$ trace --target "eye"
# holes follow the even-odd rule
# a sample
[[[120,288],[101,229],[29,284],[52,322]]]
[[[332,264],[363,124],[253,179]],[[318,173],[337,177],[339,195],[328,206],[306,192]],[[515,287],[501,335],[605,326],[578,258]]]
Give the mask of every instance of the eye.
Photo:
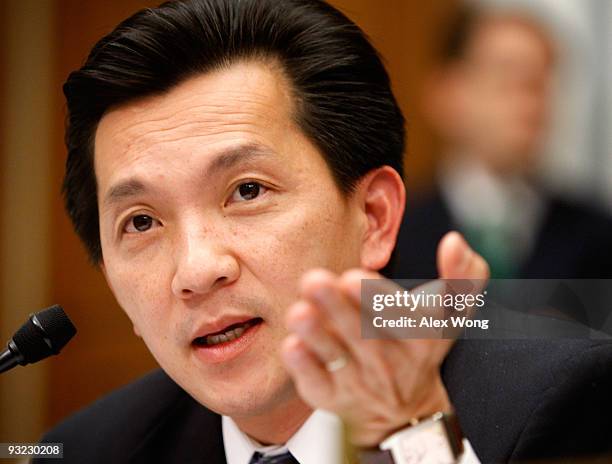
[[[268,189],[259,183],[251,181],[252,182],[241,183],[234,191],[232,195],[231,200],[235,202],[242,202],[252,200],[256,198],[266,191]]]
[[[124,232],[129,233],[140,233],[145,232],[152,228],[156,224],[160,222],[148,215],[135,215],[129,219],[126,223],[124,227]]]

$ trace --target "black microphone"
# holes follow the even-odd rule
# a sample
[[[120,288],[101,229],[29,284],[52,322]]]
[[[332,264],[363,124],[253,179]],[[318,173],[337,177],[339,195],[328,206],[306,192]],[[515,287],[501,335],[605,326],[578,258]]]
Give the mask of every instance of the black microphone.
[[[14,367],[18,364],[23,366],[34,363],[54,354],[58,354],[76,333],[76,329],[60,305],[54,305],[35,314],[31,315],[27,322],[17,331],[9,342],[6,350],[0,354],[0,374]]]

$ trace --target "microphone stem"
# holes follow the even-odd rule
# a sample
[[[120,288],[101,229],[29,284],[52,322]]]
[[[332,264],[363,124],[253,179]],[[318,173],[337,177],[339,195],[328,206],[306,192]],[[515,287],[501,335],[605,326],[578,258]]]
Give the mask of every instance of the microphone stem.
[[[18,357],[10,349],[6,349],[5,351],[0,354],[0,374],[14,367],[18,364]]]

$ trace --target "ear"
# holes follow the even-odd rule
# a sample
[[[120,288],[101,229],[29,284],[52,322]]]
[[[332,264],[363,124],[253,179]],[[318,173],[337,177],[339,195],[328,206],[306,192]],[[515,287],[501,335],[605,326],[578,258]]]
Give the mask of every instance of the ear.
[[[103,260],[101,260],[99,266],[101,271],[112,293],[115,294],[108,276]],[[133,322],[133,329],[134,333],[137,337],[141,338],[141,334],[139,330],[135,324]]]
[[[396,243],[397,236],[404,212],[405,202],[405,188],[402,180],[397,171],[388,166],[383,166],[372,171],[365,176],[358,185],[357,190],[361,208],[366,217],[366,227],[362,238],[361,257],[361,267],[370,270],[378,271],[387,265]]]

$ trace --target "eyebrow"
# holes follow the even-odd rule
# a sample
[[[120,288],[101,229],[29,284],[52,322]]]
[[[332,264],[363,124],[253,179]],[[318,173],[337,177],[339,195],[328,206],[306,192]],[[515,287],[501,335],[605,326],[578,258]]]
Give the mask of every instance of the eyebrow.
[[[212,177],[219,174],[223,171],[227,171],[240,164],[247,164],[261,158],[268,158],[276,156],[272,151],[260,145],[254,144],[248,144],[230,148],[222,152],[216,157],[215,157],[206,170],[205,177]]]
[[[268,158],[276,156],[271,150],[256,144],[249,144],[230,148],[222,152],[214,158],[206,169],[204,177],[210,178],[218,175],[224,171],[228,171],[238,165],[250,163],[259,158]],[[104,199],[104,204],[108,206],[115,204],[127,198],[139,195],[145,193],[150,189],[142,181],[137,178],[131,178],[120,182],[109,189]]]

